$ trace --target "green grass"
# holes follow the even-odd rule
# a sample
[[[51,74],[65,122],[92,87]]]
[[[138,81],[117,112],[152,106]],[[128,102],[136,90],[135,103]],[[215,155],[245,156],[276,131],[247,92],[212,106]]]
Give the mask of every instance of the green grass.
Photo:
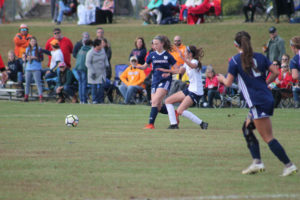
[[[259,138],[263,160],[268,171],[258,175],[241,175],[241,170],[250,164],[251,159],[241,132],[241,125],[247,113],[248,109],[205,109],[191,108],[190,110],[204,120],[209,122],[209,129],[204,131],[188,120],[181,118],[180,130],[167,130],[168,122],[167,116],[159,114],[156,123],[156,130],[143,130],[142,127],[147,123],[150,107],[146,106],[125,106],[108,104],[104,105],[83,105],[43,103],[26,103],[1,101],[0,130],[0,199],[7,200],[74,199],[89,200],[104,199],[162,198],[199,197],[215,195],[251,195],[296,194],[299,200],[300,183],[299,174],[289,177],[280,177],[283,166],[270,151],[265,143]],[[284,147],[290,157],[296,165],[300,166],[299,157],[300,153],[299,144],[300,140],[299,119],[300,110],[288,109],[277,109],[272,119],[274,134]],[[70,113],[78,115],[80,121],[77,129],[64,126],[64,117]]]
[[[209,23],[192,26],[184,24],[159,26],[155,25],[143,26],[141,20],[136,20],[129,18],[125,18],[117,17],[116,24],[106,25],[101,25],[105,30],[105,36],[111,43],[113,53],[112,58],[112,65],[128,63],[128,58],[131,51],[134,47],[134,41],[136,37],[140,36],[144,37],[148,48],[150,47],[151,40],[158,34],[166,34],[172,42],[175,35],[180,35],[184,44],[189,45],[195,45],[203,47],[206,55],[203,59],[203,65],[211,64],[215,68],[217,72],[226,73],[228,60],[232,55],[236,53],[236,50],[233,46],[233,42],[235,33],[242,30],[248,31],[252,37],[252,42],[254,50],[258,52],[262,52],[262,46],[269,40],[268,28],[274,25],[277,27],[279,35],[286,41],[285,45],[288,53],[292,56],[293,55],[289,47],[289,40],[294,36],[299,34],[300,30],[300,26],[293,24],[289,24],[283,19],[280,24],[275,24],[271,22],[242,23],[244,19],[242,15],[241,17],[227,18],[221,23]],[[28,25],[30,29],[30,33],[38,38],[38,42],[40,46],[44,47],[46,42],[52,35],[52,30],[56,26],[49,21],[33,20],[35,21],[25,21]],[[13,38],[16,33],[21,22],[13,22],[15,23],[1,25],[0,30],[0,37],[5,39],[1,41],[1,47],[0,52],[6,63],[8,49],[14,49]],[[78,26],[74,23],[64,22],[61,26],[63,35],[69,37],[74,43],[80,40],[82,32],[88,31],[94,39],[97,26]],[[72,58],[73,67],[76,60]],[[47,62],[43,62],[45,67]]]

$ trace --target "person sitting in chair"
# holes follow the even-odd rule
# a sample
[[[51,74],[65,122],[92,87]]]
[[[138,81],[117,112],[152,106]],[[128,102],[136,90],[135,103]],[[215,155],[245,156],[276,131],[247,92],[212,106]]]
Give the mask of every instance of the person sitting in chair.
[[[72,97],[72,103],[77,103],[77,98],[76,93],[77,89],[76,84],[75,85],[76,80],[72,72],[67,66],[64,62],[60,62],[59,65],[58,79],[57,83],[56,92],[59,97],[59,98],[57,101],[57,103],[64,103],[66,97]]]
[[[121,93],[124,98],[124,104],[134,104],[132,101],[132,99],[135,95],[138,90],[142,90],[143,89],[142,84],[144,81],[146,77],[146,76],[143,70],[136,68],[137,64],[138,66],[137,59],[134,55],[130,59],[130,66],[126,68],[126,70],[121,74],[120,78],[122,82],[122,83],[119,87],[119,89]]]
[[[65,15],[76,13],[77,5],[78,5],[77,0],[59,0],[59,9],[57,19],[57,25],[60,25],[63,19],[63,15],[65,14]]]

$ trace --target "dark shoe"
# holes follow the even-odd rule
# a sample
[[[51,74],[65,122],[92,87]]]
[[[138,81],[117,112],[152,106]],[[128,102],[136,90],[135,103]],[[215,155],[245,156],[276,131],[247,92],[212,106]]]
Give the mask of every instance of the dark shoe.
[[[207,123],[203,121],[202,122],[200,125],[201,129],[207,129],[208,127],[208,123]]]
[[[65,103],[65,100],[63,98],[59,98],[56,103]]]
[[[172,125],[171,125],[166,129],[179,129],[178,125],[176,124]]]
[[[56,25],[60,25],[62,23],[58,21],[57,21]]]
[[[28,102],[28,95],[25,95],[23,100],[24,102]]]

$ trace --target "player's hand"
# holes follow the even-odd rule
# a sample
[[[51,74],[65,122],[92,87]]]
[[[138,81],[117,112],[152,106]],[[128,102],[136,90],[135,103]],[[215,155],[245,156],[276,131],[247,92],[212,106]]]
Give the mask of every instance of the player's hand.
[[[217,78],[220,83],[223,83],[225,78],[225,76],[221,74],[219,74],[218,73]]]
[[[164,78],[166,78],[170,76],[172,74],[168,73],[163,73],[162,76]]]

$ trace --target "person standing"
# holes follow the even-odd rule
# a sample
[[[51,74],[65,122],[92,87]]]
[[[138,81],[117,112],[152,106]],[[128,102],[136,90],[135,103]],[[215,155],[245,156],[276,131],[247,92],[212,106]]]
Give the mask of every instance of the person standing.
[[[31,39],[32,35],[29,34],[29,29],[27,25],[25,24],[21,24],[19,28],[19,34],[18,32],[14,38],[15,50],[14,49],[15,54],[18,59],[22,59],[22,56],[25,52],[27,47],[28,47],[30,39]]]
[[[299,108],[300,104],[300,64],[300,37],[298,36],[294,36],[290,41],[290,46],[292,51],[294,52],[295,56],[291,59],[290,64],[290,68],[292,72],[292,77],[295,83],[292,89],[293,93],[293,96],[295,104],[295,108]]]
[[[132,50],[129,56],[130,59],[133,56],[137,57],[138,61],[138,64],[143,65],[145,63],[145,59],[147,52],[146,46],[144,40],[144,38],[142,37],[137,37],[135,40],[135,49]]]
[[[109,67],[108,59],[101,43],[101,40],[95,39],[93,43],[93,48],[89,50],[86,56],[86,61],[85,63],[88,70],[88,83],[91,84],[92,94],[92,102],[93,104],[104,103],[104,85],[106,78],[106,68]]]
[[[230,88],[235,78],[238,78],[238,84],[240,89],[241,89],[250,110],[242,128],[243,134],[245,138],[253,160],[252,164],[249,167],[242,171],[242,174],[253,174],[264,171],[265,167],[261,159],[259,143],[254,134],[254,129],[257,129],[262,138],[268,145],[270,149],[273,153],[284,165],[282,176],[288,176],[297,172],[297,168],[290,160],[281,144],[273,136],[272,126],[270,118],[273,114],[274,108],[274,100],[271,92],[268,88],[268,84],[275,80],[276,76],[278,75],[278,71],[263,54],[253,52],[251,44],[251,37],[246,31],[242,31],[235,34],[234,45],[239,53],[232,57],[229,63],[228,72],[226,79],[223,75],[218,75],[218,80],[226,86]],[[268,80],[266,80],[266,71],[270,71],[271,74]]]
[[[78,53],[76,59],[76,65],[75,70],[76,68],[79,77],[78,81],[79,85],[79,94],[80,104],[87,104],[87,98],[88,100],[87,93],[87,74],[86,59],[86,55],[87,53],[92,47],[93,42],[91,40],[87,40],[86,42],[85,40],[85,45],[81,47],[81,48]]]
[[[286,52],[285,47],[285,43],[283,39],[278,35],[277,30],[274,26],[273,26],[269,28],[269,32],[270,38],[263,50],[266,54],[267,58],[272,62],[272,61],[276,60],[280,61],[283,54]]]
[[[43,60],[43,55],[42,50],[38,45],[37,40],[35,37],[31,37],[29,45],[26,50],[26,57],[25,80],[26,88],[25,86],[25,91],[24,102],[28,102],[29,93],[31,81],[33,75],[34,80],[37,85],[39,97],[40,102],[43,102],[43,95],[41,77],[42,64],[41,63]]]
[[[275,20],[277,24],[278,23],[281,21],[279,21],[280,15],[286,14],[287,15],[289,19],[290,22],[291,16],[294,12],[294,1],[292,0],[272,0],[273,2],[273,8],[274,14],[276,18]]]
[[[163,99],[167,94],[171,87],[172,77],[170,73],[165,73],[161,71],[155,70],[158,68],[171,69],[171,67],[178,68],[176,61],[173,57],[168,51],[171,51],[171,44],[168,38],[162,35],[157,35],[153,40],[154,47],[155,51],[150,53],[147,58],[146,63],[142,66],[138,66],[136,67],[144,70],[152,64],[153,73],[152,77],[151,94],[152,105],[149,118],[149,123],[143,129],[155,129],[154,125],[158,112],[160,112],[163,114],[168,114],[166,106],[162,104]]]
[[[71,68],[71,56],[73,49],[73,45],[70,39],[64,36],[62,36],[61,29],[59,28],[54,28],[53,33],[53,37],[47,40],[45,47],[46,50],[51,51],[53,50],[51,43],[51,41],[55,39],[59,41],[59,45],[62,52],[63,54],[65,64],[66,62],[67,67]],[[49,56],[49,59],[48,66],[50,66],[51,58],[51,56]]]
[[[75,44],[73,51],[73,53],[72,53],[74,58],[76,58],[77,54],[81,48],[83,46],[84,46],[86,41],[90,39],[90,36],[88,32],[83,32],[82,35],[82,39]]]
[[[201,71],[202,65],[200,60],[204,55],[202,48],[197,49],[195,46],[187,46],[186,49],[185,56],[183,56],[180,50],[177,50],[184,62],[184,65],[178,69],[169,70],[160,68],[159,70],[164,72],[179,73],[183,73],[187,72],[187,73],[190,78],[190,83],[188,88],[182,91],[180,91],[168,97],[165,101],[168,112],[169,119],[170,121],[170,125],[167,129],[179,129],[178,124],[179,124],[179,120],[178,116],[180,115],[189,119],[198,125],[203,129],[208,129],[208,123],[200,119],[195,115],[191,112],[186,110],[195,103],[198,104],[200,100],[204,93],[203,90],[202,75]],[[176,111],[175,110],[173,104],[176,103],[180,103]]]

